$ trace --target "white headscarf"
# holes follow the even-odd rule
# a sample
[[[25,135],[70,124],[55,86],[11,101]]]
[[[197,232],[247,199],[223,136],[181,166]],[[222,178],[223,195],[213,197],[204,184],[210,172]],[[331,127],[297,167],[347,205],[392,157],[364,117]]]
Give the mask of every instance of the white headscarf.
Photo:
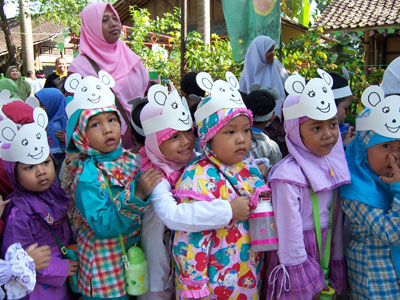
[[[381,86],[384,91],[385,95],[386,96],[396,94],[400,95],[400,56],[394,60],[390,63],[384,74]]]
[[[250,92],[249,89],[252,84],[257,83],[261,85],[261,88],[277,88],[279,91],[281,96],[279,100],[278,99],[274,111],[275,113],[280,119],[282,114],[282,104],[285,98],[284,82],[288,76],[288,74],[280,61],[275,58],[272,64],[267,63],[265,55],[272,46],[275,46],[276,42],[267,36],[257,36],[251,43],[248,49],[245,57],[244,68],[239,82],[240,90],[248,94]]]

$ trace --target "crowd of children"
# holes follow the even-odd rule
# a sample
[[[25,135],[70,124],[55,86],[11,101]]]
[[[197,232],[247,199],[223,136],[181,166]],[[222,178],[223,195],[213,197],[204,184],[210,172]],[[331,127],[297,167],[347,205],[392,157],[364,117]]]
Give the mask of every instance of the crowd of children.
[[[247,88],[243,95],[237,78],[229,71],[225,79],[214,80],[208,73],[190,73],[182,82],[182,98],[171,82],[167,87],[157,83],[148,89],[146,97],[133,100],[131,124],[141,147],[137,154],[122,147],[121,136],[122,117],[116,105],[114,77],[101,69],[96,76],[82,76],[78,73],[71,74],[65,81],[65,90],[71,95],[66,99],[58,90],[44,89],[36,94],[39,101],[11,99],[8,90],[0,93],[0,146],[1,166],[12,189],[4,201],[0,199],[0,227],[2,236],[0,270],[1,298],[7,295],[8,299],[105,299],[128,300],[132,294],[139,300],[178,299],[334,299],[335,295],[347,295],[354,299],[395,299],[400,296],[400,184],[400,87],[400,57],[388,67],[382,86],[370,86],[362,94],[363,109],[352,126],[344,123],[346,112],[353,101],[347,69],[338,75],[318,69],[319,76],[308,81],[299,75],[285,76],[284,87],[287,95],[281,107],[283,85],[278,89],[249,81],[249,64],[241,83]],[[283,158],[278,144],[265,134],[265,128],[277,115],[283,122],[288,155]],[[267,217],[274,221],[256,226],[248,220]],[[255,210],[264,200],[273,205],[269,211]],[[260,38],[260,43],[267,41],[265,56],[275,46],[272,40]],[[260,251],[259,245],[278,245],[267,251]],[[127,274],[140,271],[144,274],[134,280]],[[139,246],[143,249],[147,265],[140,255]],[[256,238],[255,233],[262,235],[263,239]]]

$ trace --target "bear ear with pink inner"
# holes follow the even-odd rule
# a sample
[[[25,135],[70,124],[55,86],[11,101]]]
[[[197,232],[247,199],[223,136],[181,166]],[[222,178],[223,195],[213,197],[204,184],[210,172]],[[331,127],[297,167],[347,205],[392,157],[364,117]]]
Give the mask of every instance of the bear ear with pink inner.
[[[400,138],[400,96],[392,95],[385,98],[384,90],[380,86],[372,85],[365,89],[362,95],[361,100],[363,105],[370,110],[369,115],[357,118],[356,121],[356,130],[361,131],[372,130],[383,136],[391,138]]]
[[[312,79],[306,83],[305,79],[298,74],[289,76],[285,83],[285,88],[289,95],[300,96],[299,102],[290,106],[283,107],[284,116],[286,120],[294,119],[306,116],[311,119],[320,120],[328,120],[334,117],[337,113],[337,109],[334,98],[333,92],[331,88],[333,85],[333,79],[331,75],[325,71],[318,69],[317,71],[320,76]]]

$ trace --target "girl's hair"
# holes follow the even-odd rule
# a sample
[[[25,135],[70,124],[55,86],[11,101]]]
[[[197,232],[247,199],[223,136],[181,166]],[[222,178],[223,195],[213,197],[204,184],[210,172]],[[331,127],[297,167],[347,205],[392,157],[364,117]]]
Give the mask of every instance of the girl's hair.
[[[132,121],[133,123],[140,128],[142,128],[142,125],[140,119],[140,114],[143,108],[147,103],[147,101],[136,106],[134,110],[133,109],[131,113]],[[145,137],[143,136],[135,130],[133,126],[131,126],[131,131],[133,135],[135,140],[139,145],[143,146],[145,142]]]
[[[327,72],[332,76],[333,80],[333,83],[332,90],[342,88],[349,85],[348,81],[341,75],[331,72]],[[337,105],[346,100],[347,98],[348,97],[345,97],[336,99],[335,100],[336,105]]]
[[[272,95],[265,90],[261,89],[250,92],[244,100],[245,103],[248,109],[252,111],[254,117],[258,115],[265,115],[273,111],[276,105],[276,102]]]
[[[181,90],[187,94],[188,95],[193,94],[202,97],[204,97],[205,93],[205,91],[201,89],[198,85],[196,81],[197,72],[188,72],[183,78],[181,82]]]

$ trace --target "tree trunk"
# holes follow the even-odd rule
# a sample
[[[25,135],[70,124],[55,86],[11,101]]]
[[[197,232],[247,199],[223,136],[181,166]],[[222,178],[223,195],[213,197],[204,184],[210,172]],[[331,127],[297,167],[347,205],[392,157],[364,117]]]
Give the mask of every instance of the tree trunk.
[[[22,73],[26,76],[28,71],[35,72],[34,65],[34,53],[33,46],[32,27],[30,14],[29,9],[29,0],[19,0],[20,20],[21,43],[22,47],[23,60],[23,64]]]
[[[9,25],[6,18],[4,11],[4,0],[0,0],[0,25],[2,30],[3,30],[6,42],[6,44],[8,52],[8,57],[7,61],[6,68],[10,65],[15,65],[17,61],[16,54],[16,47],[13,43],[11,39],[11,35]]]
[[[198,14],[197,19],[197,25],[198,31],[201,35],[205,46],[210,45],[210,0],[197,0],[197,10]]]

